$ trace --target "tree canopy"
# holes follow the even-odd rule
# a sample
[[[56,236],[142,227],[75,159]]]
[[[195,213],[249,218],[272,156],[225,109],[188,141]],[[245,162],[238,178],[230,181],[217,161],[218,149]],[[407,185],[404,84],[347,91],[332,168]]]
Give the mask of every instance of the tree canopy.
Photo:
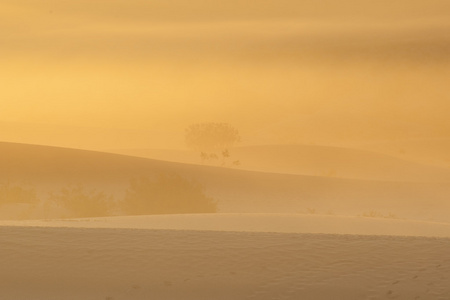
[[[202,152],[209,153],[222,152],[227,150],[227,149],[240,141],[239,131],[227,123],[212,123],[199,123],[193,124],[186,129],[186,143],[189,148]]]

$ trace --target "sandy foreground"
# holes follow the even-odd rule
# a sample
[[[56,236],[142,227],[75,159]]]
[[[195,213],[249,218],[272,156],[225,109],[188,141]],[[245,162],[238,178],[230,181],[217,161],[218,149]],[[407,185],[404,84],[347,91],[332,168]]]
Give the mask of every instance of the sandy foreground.
[[[147,216],[45,221],[2,221],[0,228],[0,299],[101,299],[105,300],[122,299],[450,299],[450,238],[449,224],[382,219],[295,215],[237,215],[224,215]]]

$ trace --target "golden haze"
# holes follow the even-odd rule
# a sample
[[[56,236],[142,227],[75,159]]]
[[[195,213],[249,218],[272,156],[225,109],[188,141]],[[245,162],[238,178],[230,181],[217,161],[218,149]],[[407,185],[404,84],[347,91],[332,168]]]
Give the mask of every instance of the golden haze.
[[[450,109],[450,1],[446,0],[226,0],[0,0],[0,267],[0,298],[20,300],[218,299],[313,299],[318,300],[341,299],[450,299],[450,122],[448,116]]]
[[[66,1],[62,3],[23,1],[3,1],[0,5],[2,36],[3,41],[0,76],[2,81],[0,121],[4,122],[3,140],[94,149],[143,147],[183,148],[183,129],[191,123],[203,121],[230,122],[242,131],[245,144],[313,143],[338,145],[351,142],[427,138],[447,138],[450,126],[446,113],[450,104],[446,78],[449,78],[449,54],[450,6],[447,1],[401,1],[363,4],[359,1],[326,1],[319,4],[312,1],[263,1],[257,3],[193,1],[168,4],[163,1]]]

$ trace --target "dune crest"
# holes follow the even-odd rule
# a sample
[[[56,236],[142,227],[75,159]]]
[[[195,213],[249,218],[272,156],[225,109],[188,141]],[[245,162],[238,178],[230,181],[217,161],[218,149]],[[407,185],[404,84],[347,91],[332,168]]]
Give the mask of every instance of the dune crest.
[[[442,237],[450,238],[450,223],[443,223],[383,218],[319,215],[289,214],[185,214],[183,215],[163,215],[108,217],[98,218],[34,220],[26,221],[0,221],[0,226],[35,227],[80,228],[107,228],[167,230],[211,231],[230,232],[268,232],[291,233],[347,234],[358,235],[382,235],[405,236]]]

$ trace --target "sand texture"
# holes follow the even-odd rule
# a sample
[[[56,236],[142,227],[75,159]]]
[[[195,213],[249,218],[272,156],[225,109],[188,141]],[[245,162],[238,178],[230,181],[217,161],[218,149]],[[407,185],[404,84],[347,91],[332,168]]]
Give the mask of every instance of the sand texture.
[[[22,300],[97,299],[109,300],[131,299],[338,299],[382,299],[450,299],[450,251],[450,240],[441,238],[368,236],[316,234],[150,230],[10,227],[0,227],[0,263],[2,267],[0,279],[1,298]]]

